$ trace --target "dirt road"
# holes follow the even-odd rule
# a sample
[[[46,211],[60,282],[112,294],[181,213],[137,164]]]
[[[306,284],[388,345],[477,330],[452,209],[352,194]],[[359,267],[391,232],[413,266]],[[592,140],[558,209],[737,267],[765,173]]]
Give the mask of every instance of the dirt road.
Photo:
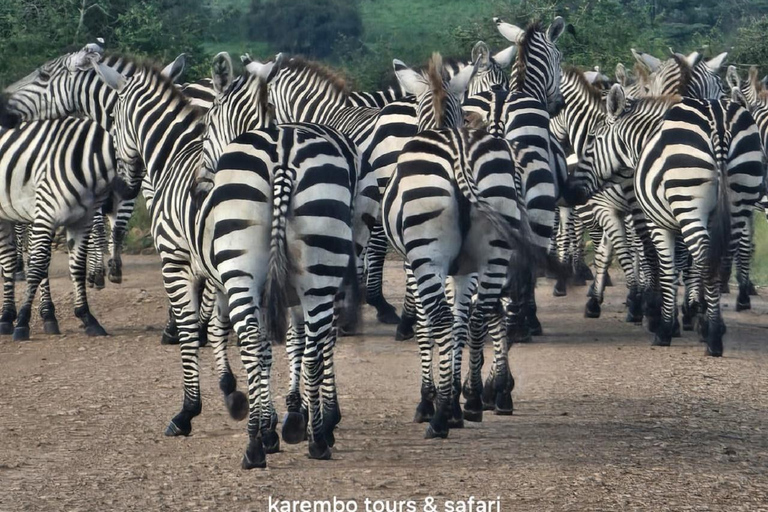
[[[441,512],[446,500],[500,500],[500,511],[589,510],[768,510],[768,303],[754,297],[752,312],[733,313],[734,296],[728,296],[726,351],[723,359],[704,358],[704,348],[690,332],[667,348],[651,348],[649,334],[623,322],[621,286],[609,290],[600,320],[582,318],[585,288],[572,289],[566,298],[552,298],[550,281],[539,281],[540,312],[546,335],[511,349],[516,414],[510,418],[486,414],[483,422],[452,431],[447,441],[423,440],[424,426],[411,423],[419,392],[419,362],[415,344],[393,342],[393,327],[376,324],[368,309],[364,336],[343,339],[336,354],[342,418],[332,461],[308,461],[305,444],[289,446],[268,458],[269,469],[244,472],[238,468],[247,439],[244,424],[230,420],[220,398],[210,349],[202,349],[203,414],[194,421],[194,434],[181,440],[162,437],[165,426],[181,405],[181,373],[177,348],[158,344],[167,309],[156,256],[126,257],[125,284],[90,293],[93,311],[112,336],[92,340],[82,335],[72,314],[72,296],[63,254],[56,254],[52,276],[63,336],[48,337],[33,323],[30,343],[0,339],[0,510],[240,510],[269,511],[269,499],[316,500],[347,498],[366,511],[364,500],[413,500],[421,512],[425,497],[433,497]],[[287,380],[284,350],[276,348],[276,402],[282,414]],[[399,304],[403,279],[398,261],[388,261],[386,294]],[[235,348],[231,356],[242,376]]]

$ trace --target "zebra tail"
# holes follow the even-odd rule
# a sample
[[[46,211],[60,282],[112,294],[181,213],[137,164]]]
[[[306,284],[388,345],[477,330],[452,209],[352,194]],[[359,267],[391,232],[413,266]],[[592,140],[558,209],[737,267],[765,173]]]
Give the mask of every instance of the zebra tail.
[[[500,213],[493,208],[485,199],[480,196],[473,176],[468,171],[460,160],[456,167],[457,184],[460,191],[470,203],[490,222],[493,227],[505,240],[512,249],[518,252],[517,261],[522,265],[534,265],[540,262],[544,258],[532,250],[533,245],[530,236],[527,235],[529,227],[525,218],[526,212],[521,209],[520,226],[516,228]]]
[[[714,212],[710,215],[709,226],[710,243],[709,248],[709,277],[719,274],[723,259],[729,255],[731,238],[731,218],[727,162],[727,145],[714,131],[713,143],[715,150],[715,158],[718,175],[717,184],[717,200]]]
[[[268,270],[264,293],[265,323],[265,329],[269,340],[274,343],[284,343],[287,329],[288,290],[290,286],[289,277],[294,269],[288,253],[286,234],[286,224],[296,176],[295,171],[286,167],[277,167],[274,174],[273,185],[273,216],[271,230],[271,240]]]

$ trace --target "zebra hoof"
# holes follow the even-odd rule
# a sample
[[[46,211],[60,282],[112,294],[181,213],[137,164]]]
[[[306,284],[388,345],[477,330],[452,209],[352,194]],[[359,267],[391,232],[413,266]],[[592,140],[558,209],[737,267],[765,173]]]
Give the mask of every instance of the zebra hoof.
[[[586,279],[581,275],[577,274],[573,276],[572,277],[570,283],[573,286],[586,286]]]
[[[177,417],[171,420],[164,433],[165,436],[169,437],[188,436],[191,432],[192,429],[190,420],[185,420]]]
[[[448,425],[449,429],[463,429],[464,427],[464,421],[463,412],[460,418],[453,417],[448,420]]]
[[[242,460],[241,465],[242,469],[248,470],[253,469],[261,469],[266,468],[266,454],[260,437],[256,437],[251,439]]]
[[[0,322],[0,335],[10,335],[14,333],[14,327],[13,322]]]
[[[720,290],[721,294],[730,294],[730,286],[728,282],[727,281],[723,281],[721,284]]]
[[[751,280],[750,280],[747,287],[748,294],[751,296],[758,296],[758,293],[754,284]]]
[[[597,298],[591,297],[586,304],[585,308],[584,317],[587,318],[599,318],[601,314],[601,307],[599,302]]]
[[[105,283],[104,274],[102,273],[98,273],[93,276],[93,284],[96,289],[99,290],[103,289],[105,287]]]
[[[44,322],[44,333],[51,335],[59,335],[61,334],[57,320],[48,320]]]
[[[161,339],[161,345],[180,345],[180,340],[178,335],[170,333],[166,330],[164,330]]]
[[[418,404],[414,418],[414,423],[422,423],[426,422],[431,421],[435,414],[435,410],[433,402],[427,400],[423,400]]]
[[[495,403],[494,410],[494,414],[503,416],[508,415],[512,415],[514,409],[512,396],[510,391],[508,392],[501,392],[497,393]]]
[[[288,444],[299,444],[305,440],[306,432],[306,421],[304,415],[299,412],[287,412],[283,418],[282,435],[283,440]]]
[[[681,336],[681,328],[680,323],[676,318],[674,321],[672,332],[672,337],[675,338],[680,338]]]
[[[725,325],[721,323],[717,324],[709,325],[706,335],[706,339],[707,347],[705,352],[707,356],[716,357],[721,357],[723,353],[723,342],[722,338],[726,331]]]
[[[280,452],[280,440],[278,435],[276,431],[271,430],[262,436],[262,443],[266,454],[272,454]]]
[[[399,324],[397,324],[397,331],[395,331],[395,341],[406,341],[413,338],[414,334],[413,329],[413,325],[416,321],[416,319],[408,316],[403,315],[401,319]]]
[[[604,286],[607,287],[612,287],[614,286],[611,278],[609,273],[606,272],[604,280]]]
[[[231,418],[237,421],[241,421],[248,415],[249,407],[247,399],[244,393],[240,391],[235,391],[225,396],[225,404]]]
[[[26,341],[30,339],[30,332],[29,327],[25,327],[17,326],[13,332],[13,341]]]
[[[671,337],[669,337],[656,333],[654,337],[654,339],[652,343],[652,346],[662,346],[666,347],[671,345]]]
[[[383,311],[379,311],[377,314],[377,321],[384,324],[389,325],[396,325],[400,323],[400,318],[397,314],[395,309],[391,305],[390,307],[391,309],[387,308],[387,309]]]
[[[565,281],[561,279],[558,279],[554,287],[553,292],[553,296],[558,297],[562,297],[567,295],[567,290]]]
[[[472,404],[469,409],[466,403],[464,407],[463,414],[465,420],[471,422],[482,422],[483,415],[483,411],[482,402],[477,404]],[[479,409],[474,409],[474,407],[479,407]]]
[[[542,326],[539,320],[535,314],[534,314],[529,317],[529,331],[531,336],[542,336],[543,332]]]
[[[25,272],[24,270],[18,270],[20,271],[15,271],[13,276],[15,281],[19,282],[20,281],[26,281],[26,277]]]
[[[749,310],[751,309],[751,300],[750,302],[749,300],[745,302],[737,301],[736,308],[735,308],[737,312]]]
[[[104,336],[108,335],[102,326],[97,323],[93,323],[86,326],[85,331],[86,335],[90,337]]]
[[[735,308],[737,312],[751,309],[751,301],[748,289],[748,287],[740,287],[740,288]]]
[[[425,435],[425,439],[447,439],[449,431],[447,428],[444,430],[438,430],[434,428],[430,423],[426,428]]]
[[[460,429],[464,428],[464,421],[463,412],[460,405],[458,395],[456,395],[452,403],[451,412],[451,416],[448,420],[448,425],[449,429],[452,428]]]
[[[325,440],[321,439],[309,443],[309,458],[317,460],[331,460],[331,449]]]
[[[495,396],[496,394],[494,384],[494,380],[489,376],[486,380],[484,384],[481,396],[483,410],[493,410],[495,407]]]

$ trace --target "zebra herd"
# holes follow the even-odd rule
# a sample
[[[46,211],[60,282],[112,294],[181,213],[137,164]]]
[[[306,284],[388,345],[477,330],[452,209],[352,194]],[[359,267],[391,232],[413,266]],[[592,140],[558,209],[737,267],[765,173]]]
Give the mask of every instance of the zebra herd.
[[[335,381],[334,348],[338,334],[356,332],[360,288],[382,323],[397,323],[397,339],[417,339],[421,363],[420,397],[414,421],[427,423],[426,438],[443,437],[466,421],[481,421],[485,410],[511,415],[513,382],[508,357],[510,345],[542,333],[535,298],[536,277],[546,270],[556,276],[555,295],[566,295],[566,277],[583,278],[582,237],[587,231],[595,246],[595,272],[584,315],[599,318],[609,263],[614,252],[627,280],[627,322],[646,322],[656,345],[668,345],[679,332],[676,292],[682,274],[682,330],[697,328],[710,356],[723,353],[720,296],[735,258],[739,284],[738,309],[749,309],[752,211],[766,204],[764,150],[768,141],[768,94],[754,69],[743,83],[734,67],[728,69],[729,98],[718,75],[726,54],[705,61],[698,52],[662,60],[635,50],[635,79],[620,65],[615,84],[601,73],[564,66],[556,43],[566,26],[559,16],[547,27],[535,22],[524,28],[493,19],[510,46],[493,55],[483,42],[476,43],[469,61],[449,61],[434,53],[426,67],[414,69],[399,60],[392,61],[399,86],[376,92],[350,92],[341,75],[318,63],[279,54],[267,63],[243,55],[240,77],[226,52],[213,58],[211,79],[176,86],[184,65],[183,55],[161,71],[128,56],[106,55],[98,43],[52,60],[7,89],[7,104],[0,105],[0,161],[5,185],[0,191],[0,259],[5,287],[0,333],[28,340],[32,302],[39,286],[45,332],[59,332],[46,275],[55,228],[66,226],[77,315],[89,336],[106,334],[89,310],[86,295],[88,250],[103,247],[103,212],[111,213],[111,278],[120,281],[119,247],[138,192],[145,196],[171,310],[164,339],[180,343],[184,392],[181,410],[169,421],[166,436],[187,436],[201,410],[199,348],[206,340],[213,349],[220,387],[232,418],[247,419],[249,439],[242,461],[243,469],[266,467],[267,454],[279,452],[280,442],[308,442],[310,458],[329,459],[341,413]],[[271,391],[272,344],[285,340],[291,376],[281,434]],[[382,294],[382,270],[388,246],[404,259],[406,290],[401,316]],[[17,316],[13,294],[17,255],[16,226],[30,224],[27,293]],[[247,377],[247,396],[239,390],[226,353],[230,330],[235,333]],[[484,341],[491,336],[494,360],[485,382],[482,378]],[[462,356],[468,344],[469,370],[462,384]]]

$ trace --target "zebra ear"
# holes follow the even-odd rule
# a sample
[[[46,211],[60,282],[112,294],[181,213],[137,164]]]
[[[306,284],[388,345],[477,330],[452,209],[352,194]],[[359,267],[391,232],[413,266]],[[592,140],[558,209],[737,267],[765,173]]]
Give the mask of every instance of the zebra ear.
[[[473,65],[470,66],[466,66],[451,79],[448,85],[448,88],[450,92],[458,97],[463,97],[468,87],[470,82],[475,75],[478,69],[479,61],[475,61]]]
[[[731,65],[727,67],[726,77],[726,81],[728,85],[732,90],[736,89],[741,90],[741,84],[740,77],[737,70],[735,66]]]
[[[685,59],[689,65],[689,66],[693,67],[697,65],[701,60],[703,57],[703,55],[696,51],[694,51],[685,57]]]
[[[219,97],[221,95],[227,90],[234,80],[232,60],[228,52],[221,52],[215,56],[212,63],[212,82],[214,90]]]
[[[622,86],[618,84],[612,86],[606,99],[607,112],[609,117],[614,119],[620,116],[624,111],[626,104],[626,98],[624,90]]]
[[[633,55],[637,62],[645,66],[652,72],[656,72],[661,65],[661,61],[657,58],[650,55],[646,53],[638,52],[632,47],[631,51]]]
[[[184,71],[186,63],[186,58],[184,53],[182,53],[172,62],[165,67],[161,72],[162,75],[167,77],[171,79],[171,81],[176,82],[181,76]]]
[[[627,81],[627,76],[625,67],[621,62],[616,65],[615,73],[616,81],[623,86],[625,86]]]
[[[281,67],[283,59],[283,54],[280,53],[275,56],[275,60],[267,63],[262,63],[252,60],[246,65],[246,69],[249,73],[257,76],[262,79],[265,83],[269,83],[276,75],[279,71]]]
[[[407,93],[418,97],[428,90],[429,84],[427,80],[419,73],[410,68],[401,61],[394,58],[393,63],[394,71],[399,83]],[[472,69],[472,66],[467,66],[463,69]]]
[[[746,108],[749,108],[749,106],[745,96],[738,88],[732,88],[731,93],[731,101],[740,105]]]
[[[92,66],[101,80],[104,81],[107,86],[119,93],[123,90],[127,82],[126,77],[121,74],[116,70],[99,62],[92,62]]]
[[[497,30],[508,40],[514,43],[520,43],[524,35],[525,31],[521,28],[503,21],[500,18],[496,17],[492,19],[497,26]]]
[[[100,62],[102,57],[102,50],[98,45],[90,44],[79,51],[71,55],[66,66],[71,72],[78,71],[84,71],[89,69],[93,63]]]
[[[490,50],[486,43],[482,41],[478,41],[474,46],[471,53],[471,62],[479,62],[479,69],[487,69],[490,64]]]
[[[557,16],[552,23],[549,28],[547,32],[547,37],[550,42],[555,43],[565,30],[565,24],[564,20],[561,16]]]
[[[728,54],[728,52],[724,52],[710,60],[705,62],[706,65],[713,73],[717,73],[723,65]]]
[[[507,48],[493,55],[492,59],[502,68],[506,68],[510,66],[516,57],[518,48],[517,45],[512,45]]]

